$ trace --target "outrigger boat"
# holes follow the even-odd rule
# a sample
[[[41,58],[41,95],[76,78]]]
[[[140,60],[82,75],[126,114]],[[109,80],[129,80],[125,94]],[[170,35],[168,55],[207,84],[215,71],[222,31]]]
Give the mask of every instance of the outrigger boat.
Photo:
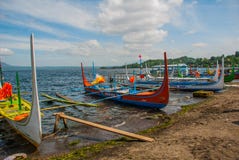
[[[180,85],[205,85],[210,84],[216,82],[218,82],[219,78],[219,66],[217,61],[217,65],[214,76],[210,77],[203,77],[195,78],[191,77],[179,78],[170,78],[169,83],[170,84],[170,88],[175,88],[175,86]]]
[[[33,33],[30,38],[31,54],[32,77],[32,103],[31,103],[24,99],[20,97],[19,91],[18,95],[14,94],[12,94],[11,87],[9,87],[9,84],[7,85],[10,90],[7,91],[9,91],[7,96],[6,99],[2,99],[0,103],[0,113],[15,130],[26,139],[35,146],[37,147],[41,144],[42,137],[41,116],[39,103],[38,92],[37,84],[36,69],[35,63],[34,44]]]
[[[239,79],[239,70],[233,74],[235,74],[234,80],[235,79]]]
[[[184,85],[186,84],[176,85],[174,87],[174,89],[190,91],[204,90],[209,91],[216,91],[214,92],[222,90],[224,87],[224,56],[222,59],[222,64],[221,73],[219,78],[218,81],[214,82],[215,81],[211,82],[199,83],[194,84],[190,84]]]
[[[183,86],[190,85],[206,85],[218,82],[219,78],[219,66],[217,61],[217,65],[214,76],[212,77],[204,78],[198,77],[200,78],[186,77],[181,78],[179,77],[169,77],[169,85],[170,89],[174,90],[176,89],[182,88]],[[140,88],[146,89],[147,88],[151,88],[159,85],[162,80],[158,79],[160,78],[158,77],[154,79],[144,80],[136,80],[135,82],[137,87]],[[128,75],[127,68],[126,71],[126,76],[129,82],[130,78]]]
[[[235,70],[233,65],[232,70],[232,72],[226,75],[225,74],[224,81],[225,82],[230,82],[234,80],[235,76]]]
[[[164,79],[160,87],[153,91],[132,90],[128,89],[102,88],[89,82],[85,76],[84,71],[83,64],[81,63],[82,76],[83,82],[84,87],[86,92],[102,97],[106,99],[109,99],[124,103],[140,106],[145,107],[157,108],[161,108],[165,107],[168,103],[169,99],[169,93],[168,76],[167,59],[166,52],[164,52],[164,64],[165,66]]]

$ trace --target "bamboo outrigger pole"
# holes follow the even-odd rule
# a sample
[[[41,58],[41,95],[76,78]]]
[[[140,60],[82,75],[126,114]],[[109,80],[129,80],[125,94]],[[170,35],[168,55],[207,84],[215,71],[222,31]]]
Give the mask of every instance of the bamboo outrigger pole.
[[[56,96],[65,100],[72,102],[77,102],[72,99],[66,96],[61,95],[61,94],[56,92],[56,94],[55,92]]]
[[[18,95],[17,93],[18,97],[18,102],[19,110],[22,110],[21,99],[20,86],[19,78],[18,73],[19,72],[16,72],[16,76],[17,86],[17,91]]]
[[[56,119],[54,131],[58,130],[57,129],[57,128],[60,118],[63,118],[63,120],[65,127],[67,127],[65,119],[67,119],[80,123],[97,128],[105,130],[111,132],[116,133],[133,138],[139,139],[140,140],[149,142],[153,142],[154,140],[155,139],[151,138],[136,134],[132,133],[117,129],[109,127],[99,124],[91,122],[77,118],[65,115],[63,112],[59,112],[61,113],[55,113]]]

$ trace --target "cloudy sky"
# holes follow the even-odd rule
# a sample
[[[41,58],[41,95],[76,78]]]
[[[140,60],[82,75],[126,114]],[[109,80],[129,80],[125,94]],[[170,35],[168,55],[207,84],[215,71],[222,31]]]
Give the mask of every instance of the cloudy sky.
[[[122,65],[126,63],[133,63],[139,61],[138,55],[142,54],[142,60],[155,59],[163,58],[163,52],[166,51],[169,58],[175,58],[183,56],[187,56],[195,58],[234,54],[236,50],[239,50],[239,0],[30,0],[0,0],[0,56],[2,61],[12,65],[29,66],[30,62],[29,35],[34,32],[35,40],[35,47],[37,66],[79,66],[81,61],[89,66],[94,61],[95,65],[99,66]]]

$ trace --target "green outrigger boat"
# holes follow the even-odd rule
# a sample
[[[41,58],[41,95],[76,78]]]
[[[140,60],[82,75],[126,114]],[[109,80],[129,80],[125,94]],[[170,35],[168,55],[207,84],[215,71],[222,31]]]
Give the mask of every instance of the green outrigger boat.
[[[229,75],[225,75],[224,78],[224,82],[230,82],[234,80],[235,76],[234,66],[232,67],[232,71]]]

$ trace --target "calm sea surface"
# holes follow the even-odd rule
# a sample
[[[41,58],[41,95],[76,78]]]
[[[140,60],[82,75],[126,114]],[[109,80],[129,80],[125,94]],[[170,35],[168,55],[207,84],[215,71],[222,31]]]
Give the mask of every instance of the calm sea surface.
[[[170,91],[170,102],[164,109],[160,110],[140,108],[136,106],[130,106],[113,102],[109,100],[100,102],[100,107],[96,108],[80,106],[68,107],[61,109],[43,111],[42,123],[43,135],[50,135],[53,131],[55,120],[53,113],[59,112],[63,112],[68,115],[83,119],[132,132],[135,132],[146,129],[159,123],[159,121],[149,117],[153,115],[161,113],[166,114],[170,114],[179,111],[182,105],[196,103],[203,100],[193,98],[191,92],[178,92]],[[30,154],[34,156],[44,156],[66,151],[83,146],[119,137],[118,135],[89,127],[73,122],[68,122],[69,130],[62,130],[56,134],[56,135],[44,138],[40,147],[36,150],[26,141],[14,132],[9,126],[4,119],[0,119],[0,159],[12,154],[22,152]],[[47,99],[41,96],[41,93],[45,93],[55,97],[56,91],[77,101],[92,102],[98,99],[97,97],[93,97],[84,93],[82,82],[80,67],[41,67],[37,68],[38,88],[40,99],[40,101]],[[17,70],[19,74],[20,80],[21,96],[30,101],[31,101],[31,72],[30,68],[15,68],[17,69],[5,70],[4,73],[4,81],[10,81],[14,87],[16,86],[15,75]],[[107,76],[111,74],[123,72],[123,70],[109,70],[103,70],[97,69],[97,73],[99,73]],[[55,102],[52,103],[40,102],[41,108],[46,108],[58,105],[66,105]],[[74,141],[78,141],[77,145],[72,147],[68,144]],[[86,68],[86,73],[91,72],[91,68]],[[88,78],[93,77],[89,74],[86,74]],[[16,93],[16,87],[13,91]],[[60,127],[64,128],[61,124]]]

